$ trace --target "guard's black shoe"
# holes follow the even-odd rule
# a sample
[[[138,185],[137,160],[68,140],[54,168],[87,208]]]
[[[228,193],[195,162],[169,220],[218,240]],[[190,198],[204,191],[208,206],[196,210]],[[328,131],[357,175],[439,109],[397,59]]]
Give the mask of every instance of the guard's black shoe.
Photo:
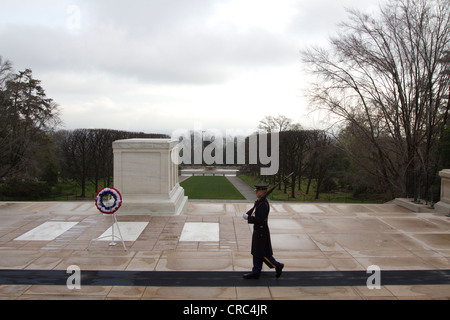
[[[280,277],[282,273],[282,269],[284,268],[284,264],[280,263],[276,268],[276,278],[279,278]]]
[[[259,279],[259,277],[260,275],[256,273],[247,273],[249,274],[244,274],[243,278],[246,279]]]

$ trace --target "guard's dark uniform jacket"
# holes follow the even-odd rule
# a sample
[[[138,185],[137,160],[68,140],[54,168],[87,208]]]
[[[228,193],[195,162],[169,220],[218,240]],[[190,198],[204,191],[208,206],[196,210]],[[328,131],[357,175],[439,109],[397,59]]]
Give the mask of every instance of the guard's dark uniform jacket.
[[[268,225],[268,218],[270,210],[270,206],[266,198],[258,207],[256,207],[254,215],[248,217],[248,224],[254,224],[254,230],[252,238],[252,243],[251,254],[256,257],[271,257],[273,254],[271,242],[270,233]]]

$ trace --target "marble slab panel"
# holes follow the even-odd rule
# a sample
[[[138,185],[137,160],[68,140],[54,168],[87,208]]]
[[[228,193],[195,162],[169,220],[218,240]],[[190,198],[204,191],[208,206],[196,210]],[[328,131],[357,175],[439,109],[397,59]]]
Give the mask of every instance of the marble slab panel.
[[[182,233],[180,237],[180,241],[219,241],[219,223],[209,223],[189,222],[184,225]]]
[[[292,219],[269,219],[269,222],[268,222],[270,230],[274,233],[291,233],[302,232],[302,226],[296,221]]]
[[[147,226],[149,222],[118,222],[118,226],[121,234],[124,241],[136,241],[140,235]],[[99,237],[101,241],[111,241],[112,231],[112,226]],[[117,222],[114,225],[114,235],[120,237],[119,232],[117,228]],[[114,239],[117,240],[117,238]]]
[[[276,250],[320,250],[317,246],[311,239],[308,235],[304,234],[272,234],[271,236],[273,249]]]
[[[317,206],[316,205],[308,204],[290,204],[287,206],[290,206],[294,212],[301,213],[323,213],[324,211]]]
[[[396,229],[407,232],[438,232],[443,230],[448,231],[446,230],[438,224],[433,223],[421,218],[382,218],[386,223],[392,226]]]
[[[50,221],[44,223],[37,227],[33,229],[14,239],[14,240],[27,241],[49,241],[53,240],[67,231],[77,224],[79,222],[68,222],[54,221]]]
[[[222,251],[223,252],[205,251],[181,251],[165,250],[161,255],[156,266],[155,271],[233,271],[233,267],[232,258],[230,252]]]

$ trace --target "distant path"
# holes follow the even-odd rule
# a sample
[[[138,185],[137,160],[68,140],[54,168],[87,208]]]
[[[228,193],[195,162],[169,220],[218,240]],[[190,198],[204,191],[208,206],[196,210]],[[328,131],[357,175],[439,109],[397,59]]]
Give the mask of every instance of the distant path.
[[[187,179],[191,177],[192,176],[179,176],[179,183],[180,183]]]
[[[226,176],[226,177],[247,200],[252,201],[252,202],[256,200],[254,189],[242,180],[236,176]]]

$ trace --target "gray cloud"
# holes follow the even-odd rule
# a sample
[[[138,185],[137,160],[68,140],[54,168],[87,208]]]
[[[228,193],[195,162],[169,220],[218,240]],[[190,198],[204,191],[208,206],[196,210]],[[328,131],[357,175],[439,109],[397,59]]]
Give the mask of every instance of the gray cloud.
[[[262,92],[254,86],[276,84],[293,79],[293,73],[300,71],[299,49],[313,41],[323,41],[334,30],[335,24],[346,17],[342,4],[349,7],[353,2],[362,9],[379,0],[308,1],[291,1],[293,12],[287,15],[278,28],[271,28],[272,23],[280,17],[266,9],[270,2],[253,0],[241,1],[254,6],[240,11],[240,1],[234,2],[236,13],[244,24],[248,16],[249,23],[243,27],[220,16],[222,5],[231,2],[223,0],[153,0],[149,1],[73,0],[3,0],[0,15],[0,56],[12,61],[17,69],[32,68],[37,78],[42,79],[48,92],[64,109],[69,127],[95,126],[88,114],[96,107],[111,111],[109,124],[116,128],[125,122],[130,130],[134,124],[152,120],[150,113],[158,117],[155,121],[175,121],[168,109],[176,110],[180,118],[177,123],[186,119],[187,115],[181,115],[188,100],[191,115],[198,117],[208,110],[207,119],[223,119],[223,115],[210,112],[209,106],[214,106],[217,93],[230,101],[230,107],[221,104],[222,109],[227,107],[231,114],[238,114],[256,103],[261,109],[264,102],[268,105],[260,119],[273,110],[267,101],[292,101],[278,106],[276,113],[296,113],[296,91],[291,98],[277,97],[277,92]],[[267,17],[267,25],[260,21],[252,24],[252,14],[258,14],[264,4],[266,11],[261,17]],[[126,110],[133,111],[129,118],[125,120]],[[196,93],[186,98],[191,88]],[[70,25],[73,17],[78,24]],[[293,72],[285,74],[290,67]],[[224,87],[232,82],[233,87]],[[71,11],[73,5],[78,11]],[[239,105],[244,100],[246,105]]]
[[[64,27],[60,28],[36,24],[10,24],[0,29],[0,41],[7,49],[2,52],[15,61],[25,61],[31,66],[47,70],[77,70],[84,73],[94,70],[136,78],[143,81],[166,83],[221,83],[233,76],[237,69],[263,65],[271,65],[284,64],[294,57],[295,49],[289,41],[288,37],[272,34],[265,30],[257,29],[241,32],[228,28],[206,28],[208,14],[213,8],[205,6],[205,1],[146,1],[145,2],[97,1],[91,5],[80,6],[81,20],[81,28],[79,32],[71,32]]]

